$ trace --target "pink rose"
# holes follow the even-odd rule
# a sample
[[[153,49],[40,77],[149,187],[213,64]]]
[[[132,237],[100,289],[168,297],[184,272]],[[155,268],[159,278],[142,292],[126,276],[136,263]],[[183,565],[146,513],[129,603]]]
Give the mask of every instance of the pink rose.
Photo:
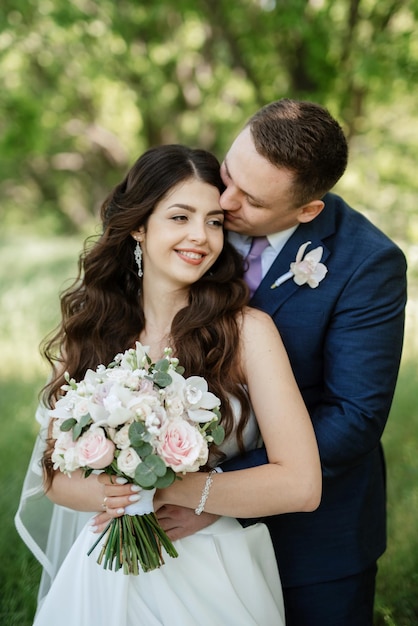
[[[181,419],[175,419],[167,422],[163,427],[159,436],[159,441],[157,445],[157,452],[170,467],[176,472],[186,472],[197,471],[201,465],[206,463],[208,456],[208,449],[205,441],[199,430],[187,422]]]
[[[88,467],[94,469],[103,469],[112,463],[114,456],[115,444],[105,436],[105,431],[101,428],[95,428],[89,430],[81,436],[77,442],[77,448],[79,461],[81,467]]]

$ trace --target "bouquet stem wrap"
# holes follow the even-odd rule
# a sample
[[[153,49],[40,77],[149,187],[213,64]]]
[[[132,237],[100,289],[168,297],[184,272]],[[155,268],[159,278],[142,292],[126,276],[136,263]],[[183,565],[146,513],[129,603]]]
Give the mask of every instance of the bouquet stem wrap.
[[[98,564],[103,564],[103,568],[117,571],[122,567],[124,574],[139,575],[139,564],[145,573],[158,568],[165,563],[162,553],[162,546],[170,557],[177,557],[178,553],[170,540],[159,524],[153,509],[153,499],[156,489],[141,491],[141,500],[130,505],[125,509],[125,513],[122,517],[113,519],[99,537],[88,553],[89,556],[102,539],[105,539],[97,560]]]

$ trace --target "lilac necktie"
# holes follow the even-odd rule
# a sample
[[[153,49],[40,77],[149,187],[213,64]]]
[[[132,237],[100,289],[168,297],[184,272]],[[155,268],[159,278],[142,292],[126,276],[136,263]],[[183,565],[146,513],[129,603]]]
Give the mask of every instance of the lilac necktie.
[[[269,244],[267,237],[263,236],[264,237],[255,237],[253,238],[250,250],[246,258],[247,268],[244,277],[247,284],[250,289],[251,298],[262,280],[262,272],[261,255],[264,250]]]

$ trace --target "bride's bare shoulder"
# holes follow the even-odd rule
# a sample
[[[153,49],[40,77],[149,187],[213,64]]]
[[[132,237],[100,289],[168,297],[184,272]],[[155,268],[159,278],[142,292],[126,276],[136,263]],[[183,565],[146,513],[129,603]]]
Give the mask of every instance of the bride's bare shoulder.
[[[269,335],[271,334],[278,335],[277,329],[270,315],[261,310],[250,307],[246,307],[243,312],[241,320],[241,329],[244,334],[244,337],[254,337],[254,335],[264,334]]]

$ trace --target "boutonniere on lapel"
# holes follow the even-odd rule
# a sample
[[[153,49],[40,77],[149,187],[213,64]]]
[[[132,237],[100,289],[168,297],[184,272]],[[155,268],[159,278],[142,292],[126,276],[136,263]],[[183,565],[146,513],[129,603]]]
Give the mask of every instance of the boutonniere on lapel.
[[[312,288],[316,288],[323,279],[328,271],[327,267],[320,262],[324,249],[320,246],[310,251],[304,256],[305,251],[307,247],[312,242],[308,241],[299,247],[295,261],[290,264],[290,270],[281,276],[271,285],[271,289],[274,289],[289,279],[293,277],[294,282],[299,286],[307,284]]]

